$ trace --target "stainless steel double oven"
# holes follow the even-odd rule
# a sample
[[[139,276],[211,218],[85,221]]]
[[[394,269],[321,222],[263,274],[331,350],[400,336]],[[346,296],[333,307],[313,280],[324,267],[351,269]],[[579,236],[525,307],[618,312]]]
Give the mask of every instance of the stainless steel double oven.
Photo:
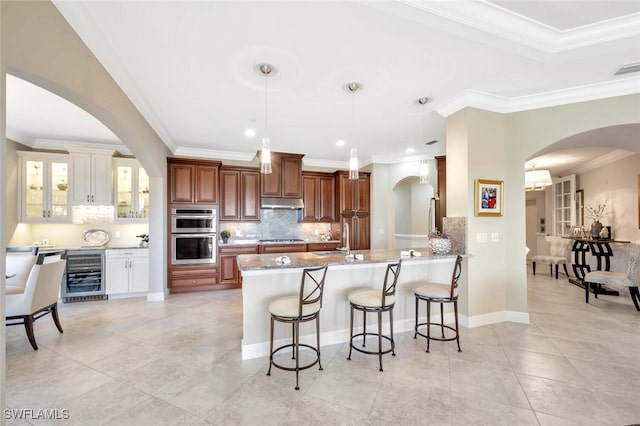
[[[171,243],[172,265],[216,264],[217,260],[217,211],[215,206],[194,206],[188,207],[173,208],[171,218]]]

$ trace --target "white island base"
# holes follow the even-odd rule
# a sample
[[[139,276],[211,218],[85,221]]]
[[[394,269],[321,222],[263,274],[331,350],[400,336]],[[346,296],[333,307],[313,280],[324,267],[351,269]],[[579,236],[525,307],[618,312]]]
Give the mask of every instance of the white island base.
[[[303,267],[317,266],[321,261],[329,264],[325,282],[323,301],[320,317],[321,346],[349,342],[349,328],[350,306],[346,296],[353,290],[365,287],[382,289],[387,262],[379,259],[398,260],[400,251],[385,251],[389,256],[380,256],[382,252],[377,252],[370,258],[365,250],[365,262],[346,261],[343,256],[332,254],[288,254],[293,261],[290,265],[276,266],[274,255],[248,255],[238,256],[238,263],[242,272],[243,319],[242,359],[250,359],[269,355],[270,316],[268,308],[271,301],[284,295],[298,294]],[[396,301],[393,313],[395,333],[413,330],[415,318],[415,301],[413,290],[419,281],[429,280],[433,282],[450,283],[456,256],[425,256],[403,259],[396,295]],[[291,342],[291,326],[276,323],[274,338],[274,348]],[[300,342],[315,346],[315,321],[300,324]],[[377,329],[377,317],[369,313],[367,328],[373,331]],[[362,332],[362,314],[355,316],[355,332]],[[383,332],[389,332],[389,316],[383,314]],[[424,303],[420,306],[420,321],[426,320],[426,309]],[[453,316],[445,306],[445,321],[449,322]],[[439,319],[439,309],[433,317]]]

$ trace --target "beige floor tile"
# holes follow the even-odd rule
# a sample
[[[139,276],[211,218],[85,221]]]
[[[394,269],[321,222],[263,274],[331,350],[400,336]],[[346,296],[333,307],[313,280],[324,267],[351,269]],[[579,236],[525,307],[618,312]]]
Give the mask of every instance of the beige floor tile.
[[[502,425],[506,426],[527,425],[538,425],[535,413],[530,409],[521,408],[489,401],[470,398],[464,395],[453,393],[451,396],[451,403],[453,416],[452,425],[480,425],[495,426]]]

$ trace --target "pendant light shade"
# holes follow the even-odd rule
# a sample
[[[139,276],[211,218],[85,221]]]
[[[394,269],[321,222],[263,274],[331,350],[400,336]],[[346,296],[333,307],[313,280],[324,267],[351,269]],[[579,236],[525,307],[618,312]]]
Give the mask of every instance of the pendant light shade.
[[[536,170],[534,166],[531,170],[525,172],[525,189],[528,191],[540,190],[544,190],[546,186],[552,185],[552,181],[551,176],[549,170]]]
[[[428,171],[428,167],[426,157],[425,159],[424,157],[420,159],[419,170],[419,181],[422,185],[423,184],[429,183]]]
[[[357,149],[355,148],[351,148],[350,152],[349,171],[349,179],[354,180],[360,179],[359,178],[358,168],[359,169],[357,154]]]
[[[271,174],[272,172],[271,158],[270,139],[266,137],[262,139],[262,147],[260,159],[260,172],[263,174]]]
[[[258,64],[255,68],[258,73],[264,76],[264,135],[263,133],[260,161],[260,172],[263,174],[272,174],[271,157],[271,152],[270,139],[268,136],[268,123],[267,119],[268,117],[267,113],[268,109],[267,98],[267,78],[274,73],[274,66],[265,63],[261,64]]]

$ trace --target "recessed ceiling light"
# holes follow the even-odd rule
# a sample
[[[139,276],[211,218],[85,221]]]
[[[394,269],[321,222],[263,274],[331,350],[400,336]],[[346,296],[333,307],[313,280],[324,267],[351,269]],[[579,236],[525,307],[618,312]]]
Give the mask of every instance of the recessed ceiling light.
[[[345,144],[344,140],[340,139],[338,140],[337,140],[335,144],[337,145],[335,146],[344,146]]]
[[[255,130],[251,129],[246,129],[244,133],[246,137],[254,137],[256,134]]]
[[[415,151],[415,149],[411,147],[409,148],[407,148],[405,152],[408,154],[413,154]]]

